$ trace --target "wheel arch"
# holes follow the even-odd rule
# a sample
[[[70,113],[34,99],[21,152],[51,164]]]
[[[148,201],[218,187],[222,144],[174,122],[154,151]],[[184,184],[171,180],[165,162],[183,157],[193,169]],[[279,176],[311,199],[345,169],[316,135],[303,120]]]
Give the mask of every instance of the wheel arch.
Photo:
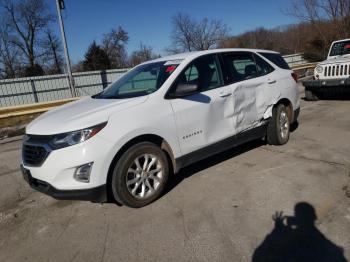
[[[112,192],[111,191],[110,185],[113,173],[113,169],[117,162],[119,160],[123,153],[124,153],[131,147],[136,144],[143,142],[150,142],[155,144],[159,146],[165,153],[168,159],[170,171],[170,173],[174,172],[175,169],[176,171],[176,163],[173,151],[171,147],[167,141],[165,139],[158,135],[152,134],[142,134],[144,135],[139,135],[131,139],[127,142],[118,150],[109,166],[108,170],[107,179],[106,184],[107,182],[107,191],[108,197],[110,197]]]
[[[294,113],[293,106],[292,102],[288,99],[287,98],[283,98],[279,100],[278,100],[276,104],[273,106],[275,107],[279,105],[279,104],[283,104],[286,107],[288,116],[290,123],[292,123],[294,119]]]

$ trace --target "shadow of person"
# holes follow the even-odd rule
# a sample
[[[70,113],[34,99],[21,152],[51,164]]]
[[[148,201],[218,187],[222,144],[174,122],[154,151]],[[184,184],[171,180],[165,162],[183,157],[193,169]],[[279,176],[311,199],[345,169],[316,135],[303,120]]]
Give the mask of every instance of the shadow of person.
[[[267,236],[261,245],[254,252],[252,260],[254,262],[269,261],[302,262],[306,261],[329,262],[347,261],[346,260],[343,254],[343,249],[339,247],[326,238],[317,228],[315,224],[317,217],[314,207],[308,203],[304,202],[301,202],[296,204],[294,211],[295,212],[294,217],[284,217],[282,212],[277,212],[273,217],[275,224],[275,226],[271,233]]]

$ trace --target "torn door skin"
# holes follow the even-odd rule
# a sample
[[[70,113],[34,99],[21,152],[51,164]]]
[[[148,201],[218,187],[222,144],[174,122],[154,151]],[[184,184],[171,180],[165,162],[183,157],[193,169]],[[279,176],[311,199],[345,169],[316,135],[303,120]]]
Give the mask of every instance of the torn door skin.
[[[233,122],[235,128],[236,126],[236,134],[260,125],[264,122],[263,121],[271,117],[273,107],[276,103],[282,96],[281,92],[274,89],[269,89],[263,88],[265,84],[261,83],[259,86],[249,85],[238,85],[234,88],[233,93],[233,105],[234,103]]]

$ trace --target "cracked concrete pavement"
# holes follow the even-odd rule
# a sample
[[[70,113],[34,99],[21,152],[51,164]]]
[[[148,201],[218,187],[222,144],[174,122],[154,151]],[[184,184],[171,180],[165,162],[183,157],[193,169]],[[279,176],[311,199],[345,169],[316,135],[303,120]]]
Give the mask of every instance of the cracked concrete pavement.
[[[58,201],[30,189],[21,176],[19,168],[21,141],[17,138],[0,141],[0,261],[251,261],[254,252],[275,226],[271,218],[276,211],[282,211],[288,215],[293,215],[293,209],[296,203],[303,201],[310,203],[316,209],[317,217],[316,226],[328,240],[344,250],[344,256],[350,260],[350,199],[345,195],[346,186],[350,186],[350,101],[328,101],[308,102],[302,101],[302,106],[299,126],[292,134],[288,144],[280,147],[265,145],[259,142],[254,142],[226,152],[191,166],[172,179],[169,188],[164,196],[149,206],[139,209],[132,209],[111,204],[97,204],[88,202]]]

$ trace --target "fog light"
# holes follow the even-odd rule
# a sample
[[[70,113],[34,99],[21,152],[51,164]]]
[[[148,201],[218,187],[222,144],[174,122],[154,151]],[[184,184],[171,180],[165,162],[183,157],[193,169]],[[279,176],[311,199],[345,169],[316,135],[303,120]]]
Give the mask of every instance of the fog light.
[[[80,182],[89,183],[90,179],[90,174],[92,169],[93,163],[92,161],[91,163],[85,164],[76,168],[74,175],[74,179]]]

